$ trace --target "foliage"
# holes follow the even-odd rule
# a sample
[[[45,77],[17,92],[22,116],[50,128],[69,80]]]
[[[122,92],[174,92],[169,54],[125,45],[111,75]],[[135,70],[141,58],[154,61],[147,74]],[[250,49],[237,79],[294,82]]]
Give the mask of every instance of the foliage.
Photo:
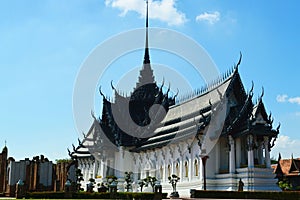
[[[271,157],[271,164],[277,164],[278,162],[276,158],[275,157]]]
[[[63,163],[67,163],[71,162],[71,159],[64,158],[66,159],[57,159],[55,160],[56,164]]]
[[[162,199],[167,197],[167,193],[157,194],[151,193],[137,192],[139,193],[129,192],[118,192],[116,198],[119,199],[127,199],[146,200],[154,199],[155,195],[162,195]],[[65,199],[65,193],[63,192],[29,192],[26,194],[26,198],[31,199]],[[110,199],[110,193],[100,193],[76,192],[78,193],[73,193],[71,198],[74,199]]]
[[[108,175],[110,176],[106,176],[107,183],[110,185],[112,182],[117,181],[118,178],[117,177],[113,175]]]
[[[81,183],[79,182],[84,181],[82,172],[80,171],[82,170],[77,168],[76,171],[76,175],[75,173],[76,177],[77,191],[78,191],[82,190],[80,189],[81,185]]]
[[[27,194],[26,192],[25,198],[27,199],[31,198],[29,199],[63,199],[65,195],[64,192],[28,192]]]
[[[158,178],[149,176],[147,177],[144,179],[143,179],[145,183],[145,184],[147,187],[149,183],[150,184],[153,190],[154,193],[154,189],[155,183],[157,180],[157,179]]]
[[[139,180],[138,184],[139,184],[141,191],[141,193],[143,188],[146,184],[146,181],[145,183],[144,179],[140,180]]]
[[[126,190],[128,193],[131,188],[132,190],[132,178],[133,172],[125,172],[125,177],[124,177],[126,184]]]
[[[288,181],[284,180],[283,181],[279,181],[278,184],[278,185],[283,191],[292,190],[293,186],[292,188],[292,183],[291,185]]]
[[[89,180],[90,184],[89,182],[87,190],[89,192],[93,192],[94,184],[96,183],[94,178],[90,178]]]
[[[212,198],[233,199],[267,199],[278,200],[295,199],[299,199],[299,192],[291,191],[280,192],[268,191],[245,191],[241,192],[233,191],[213,191],[205,190],[207,191],[201,190],[196,190],[192,189],[191,192],[191,198]]]
[[[173,190],[173,192],[176,192],[176,189],[177,183],[180,179],[180,177],[176,176],[178,175],[173,174],[172,175],[168,177],[169,182],[172,186]]]
[[[95,179],[94,178],[90,178],[89,181],[91,183],[95,183]]]

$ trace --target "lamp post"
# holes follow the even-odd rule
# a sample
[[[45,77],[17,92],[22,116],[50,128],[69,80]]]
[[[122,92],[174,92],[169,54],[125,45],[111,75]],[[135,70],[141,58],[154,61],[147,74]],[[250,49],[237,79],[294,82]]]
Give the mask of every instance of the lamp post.
[[[203,165],[203,171],[204,185],[204,190],[206,190],[206,162],[209,157],[210,156],[204,155],[206,156],[201,156],[201,158]]]

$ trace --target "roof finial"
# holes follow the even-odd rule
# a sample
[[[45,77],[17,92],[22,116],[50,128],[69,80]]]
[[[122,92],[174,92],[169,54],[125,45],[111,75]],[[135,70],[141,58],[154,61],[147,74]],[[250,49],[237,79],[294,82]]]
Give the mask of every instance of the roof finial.
[[[146,35],[145,48],[144,63],[145,64],[150,64],[149,48],[148,45],[148,0],[146,0],[146,6],[147,4],[146,9]]]
[[[6,148],[7,141],[5,139],[5,146]]]

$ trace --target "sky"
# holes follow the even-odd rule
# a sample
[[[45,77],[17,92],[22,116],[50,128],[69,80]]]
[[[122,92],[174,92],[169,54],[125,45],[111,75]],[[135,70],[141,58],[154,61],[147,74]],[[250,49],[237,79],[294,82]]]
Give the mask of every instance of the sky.
[[[79,130],[74,119],[73,106],[73,93],[77,77],[84,62],[95,48],[110,38],[126,31],[145,27],[145,0],[30,0],[26,1],[4,0],[0,3],[0,112],[0,148],[6,144],[9,150],[9,155],[18,160],[43,154],[51,160],[68,158],[67,148],[72,149],[72,144],[77,145],[77,138],[82,138],[82,132],[87,132],[92,120],[90,112],[86,116],[86,128]],[[300,14],[299,10],[300,2],[296,0],[285,1],[273,0],[262,1],[256,0],[252,1],[180,0],[151,0],[149,4],[149,26],[169,29],[183,34],[200,44],[212,58],[219,71],[223,74],[239,60],[239,51],[243,56],[239,71],[246,90],[250,90],[252,80],[254,84],[254,99],[259,97],[263,86],[265,92],[263,99],[268,113],[272,112],[274,119],[274,127],[281,123],[280,133],[271,152],[272,157],[277,158],[280,151],[283,158],[300,157],[299,147],[300,143],[299,125],[300,121],[300,93],[299,89],[300,59],[299,53],[300,39]],[[122,70],[116,66],[121,64],[131,67],[124,69],[131,70],[142,64],[143,51],[138,51],[121,57],[109,71],[110,79],[118,82],[116,74]],[[188,77],[194,75],[188,70],[188,63],[181,61],[175,63],[171,56],[158,51],[150,51],[151,62],[167,65],[177,64],[176,70]],[[100,115],[102,98],[96,94],[94,111],[96,116]],[[110,81],[101,83],[106,93],[110,92]],[[192,87],[199,88],[204,84],[203,80],[192,83]]]

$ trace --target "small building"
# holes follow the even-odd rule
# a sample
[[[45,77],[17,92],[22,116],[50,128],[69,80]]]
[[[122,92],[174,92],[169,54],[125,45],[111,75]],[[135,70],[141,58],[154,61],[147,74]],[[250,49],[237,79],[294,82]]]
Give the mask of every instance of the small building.
[[[71,160],[55,164],[42,155],[33,157],[33,159],[26,158],[23,160],[16,161],[13,157],[8,157],[8,149],[5,145],[0,156],[0,192],[8,196],[15,196],[16,184],[19,180],[23,180],[26,191],[63,191],[65,183],[69,178],[72,182],[76,182],[76,177],[75,173],[76,167],[76,162]]]
[[[31,161],[28,157],[23,160],[17,161],[12,157],[8,158],[7,173],[7,181],[8,179],[6,193],[9,196],[14,196],[15,191],[16,187],[16,183],[21,179],[25,184],[26,191],[51,191],[53,183],[53,163],[46,158],[42,154],[39,158],[39,156],[34,157]]]
[[[278,182],[282,181],[286,182],[290,184],[292,188],[292,190],[300,190],[300,158],[293,158],[293,156],[292,155],[291,159],[281,159],[281,155],[279,153],[278,163],[274,168],[274,172],[276,175],[277,180],[278,178]]]

